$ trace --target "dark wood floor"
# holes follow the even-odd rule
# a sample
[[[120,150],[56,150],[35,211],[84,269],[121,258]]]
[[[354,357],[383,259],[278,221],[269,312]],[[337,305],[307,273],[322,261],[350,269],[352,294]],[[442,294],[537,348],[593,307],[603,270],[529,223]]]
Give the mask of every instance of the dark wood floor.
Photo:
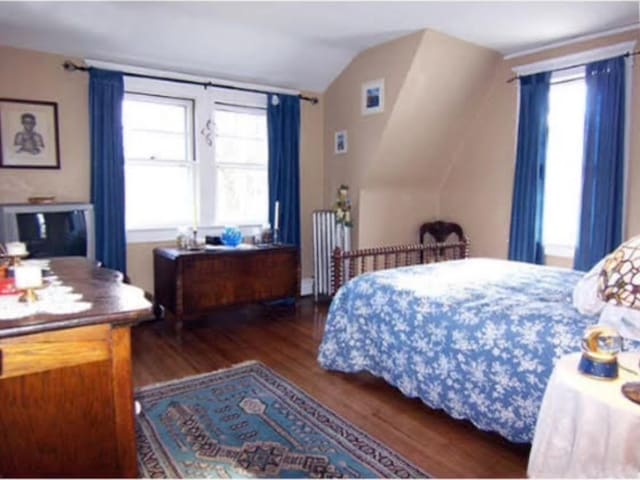
[[[132,340],[134,381],[135,387],[228,367],[246,360],[258,360],[275,370],[324,404],[397,451],[435,477],[525,477],[528,448],[512,444],[493,434],[478,431],[470,423],[452,419],[442,412],[432,410],[416,399],[409,399],[383,381],[366,374],[344,374],[328,372],[320,368],[316,360],[318,346],[322,336],[327,306],[315,306],[311,300],[303,299],[294,309],[271,311],[260,306],[253,306],[221,312],[207,319],[185,324],[182,340],[178,341],[163,322],[147,322],[133,328]]]

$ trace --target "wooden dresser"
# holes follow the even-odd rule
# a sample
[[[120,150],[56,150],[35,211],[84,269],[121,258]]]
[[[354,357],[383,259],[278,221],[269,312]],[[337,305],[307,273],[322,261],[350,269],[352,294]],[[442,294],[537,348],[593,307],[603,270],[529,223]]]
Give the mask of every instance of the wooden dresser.
[[[73,315],[35,315],[16,320],[0,320],[0,477],[136,477],[137,473],[130,346],[130,326],[144,317],[148,317],[152,307],[144,297],[141,289],[122,283],[120,273],[98,267],[84,258],[52,259],[51,268],[64,283],[83,295],[83,300],[93,303],[92,309]]]
[[[181,328],[183,320],[194,318],[220,307],[298,296],[300,281],[299,250],[296,246],[282,245],[271,245],[248,249],[210,249],[203,251],[188,251],[169,248],[154,248],[154,298],[156,305],[156,314],[163,310],[166,317],[175,323],[177,330]]]

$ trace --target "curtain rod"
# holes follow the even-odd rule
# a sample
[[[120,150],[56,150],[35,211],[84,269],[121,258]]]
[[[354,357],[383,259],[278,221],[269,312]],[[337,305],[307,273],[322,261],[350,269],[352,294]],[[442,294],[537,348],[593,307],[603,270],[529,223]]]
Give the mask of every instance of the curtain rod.
[[[591,62],[586,63],[581,63],[569,66],[549,70],[547,71],[553,72],[562,71],[584,66]],[[640,50],[632,52],[627,52],[621,56],[628,57],[638,55],[640,54]],[[521,77],[517,75],[508,79],[505,83],[511,83]]]
[[[197,85],[206,88],[219,88],[254,93],[267,94],[274,93],[263,90],[220,84],[175,78],[127,72],[120,72],[124,75],[130,77],[166,81],[183,84]],[[70,72],[80,71],[88,72],[94,67],[88,67],[77,65],[70,61],[64,61],[63,66],[64,70]],[[318,98],[299,94],[297,95],[300,100],[307,101],[314,105],[318,103]]]

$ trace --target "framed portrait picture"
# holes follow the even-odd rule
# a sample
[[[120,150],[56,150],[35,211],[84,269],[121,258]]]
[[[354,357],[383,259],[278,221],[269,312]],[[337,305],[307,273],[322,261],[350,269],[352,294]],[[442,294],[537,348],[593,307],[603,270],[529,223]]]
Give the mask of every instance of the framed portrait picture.
[[[60,169],[57,103],[53,102],[11,99],[0,99],[0,168],[25,168]]]
[[[347,131],[345,130],[335,132],[335,137],[334,154],[341,154],[346,153],[348,149]]]
[[[384,79],[380,79],[368,82],[367,82],[362,85],[362,114],[365,115],[379,113],[384,111]]]

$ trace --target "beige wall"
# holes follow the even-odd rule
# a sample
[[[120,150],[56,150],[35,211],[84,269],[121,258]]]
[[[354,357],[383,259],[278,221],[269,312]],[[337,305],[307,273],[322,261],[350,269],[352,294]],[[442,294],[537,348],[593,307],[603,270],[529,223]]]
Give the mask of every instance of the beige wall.
[[[555,49],[506,62],[495,52],[435,32],[423,31],[368,50],[357,57],[331,85],[325,95],[325,199],[329,205],[339,184],[349,184],[354,202],[357,246],[364,247],[413,242],[419,224],[433,218],[443,218],[459,222],[471,238],[471,255],[507,258],[515,155],[518,90],[516,82],[506,84],[514,66],[634,39],[640,40],[638,30]],[[640,120],[640,74],[637,60],[634,68],[628,189],[627,236],[640,233],[640,135],[636,134]],[[361,115],[359,90],[362,82],[383,77],[394,87],[388,90],[384,114],[370,117]],[[345,155],[333,155],[333,132],[347,129],[349,140],[349,152]],[[549,258],[549,264],[568,266],[567,259]]]
[[[176,246],[174,241],[170,242],[129,243],[127,245],[127,270],[132,283],[142,288],[149,293],[153,293],[154,289],[153,254],[153,248],[170,247]]]
[[[560,267],[572,269],[573,267],[573,258],[563,257],[549,256],[545,256],[545,264],[549,266]]]
[[[61,170],[20,169],[0,168],[0,202],[26,202],[29,196],[54,195],[58,201],[88,201],[90,194],[89,132],[87,98],[88,94],[88,79],[86,75],[66,73],[61,66],[66,57],[0,46],[0,98],[6,98],[58,102],[59,143]]]
[[[88,105],[88,76],[80,73],[72,74],[62,70],[62,62],[67,58],[81,64],[81,60],[45,53],[0,46],[0,98],[12,98],[54,101],[58,103],[61,161],[61,170],[0,169],[0,202],[26,202],[29,196],[40,195],[55,195],[58,201],[88,201],[90,196],[90,159]],[[301,188],[302,232],[302,266],[303,276],[310,276],[312,271],[311,211],[323,207],[323,175],[324,167],[322,153],[324,129],[322,95],[321,102],[314,106],[303,101],[301,115]],[[133,282],[149,292],[153,291],[152,248],[170,243],[140,243],[127,245],[128,262],[128,272]]]
[[[309,96],[315,96],[319,98],[319,103],[315,105],[303,101],[301,105],[301,134],[300,163],[301,173],[300,177],[301,199],[301,265],[303,278],[313,277],[312,211],[324,208],[324,168],[323,155],[324,133],[324,96],[313,92],[304,92]]]
[[[640,34],[635,31],[551,50],[529,56],[501,62],[485,92],[483,100],[474,115],[474,119],[455,154],[450,159],[451,169],[442,186],[441,195],[441,215],[460,222],[465,228],[472,242],[471,251],[473,255],[503,258],[507,257],[515,156],[518,89],[516,82],[508,84],[504,82],[513,75],[512,67],[630,40],[640,41]],[[640,74],[636,61],[633,78],[631,107],[630,150],[628,180],[627,236],[640,234],[640,137],[637,133],[640,122]],[[558,260],[550,259],[554,264],[558,264]]]
[[[371,190],[364,189],[360,191],[360,239],[359,248],[368,248],[413,243],[418,243],[418,233],[420,225],[425,222],[438,219],[439,209],[439,197],[436,193],[414,188],[378,188]]]
[[[436,32],[422,31],[365,51],[352,62],[331,85],[325,95],[325,154],[327,187],[326,198],[332,199],[337,186],[344,183],[349,185],[354,205],[355,243],[358,247],[404,243],[416,241],[418,228],[421,223],[438,217],[440,208],[439,190],[449,167],[450,152],[457,148],[459,139],[465,132],[485,85],[491,78],[499,57],[495,52]],[[360,91],[362,83],[384,77],[386,90],[385,109],[383,114],[364,116],[360,110]],[[335,131],[347,129],[350,149],[346,155],[333,154],[333,138]]]
[[[351,63],[328,88],[324,96],[324,130],[325,186],[325,201],[329,207],[335,199],[338,187],[342,184],[349,185],[354,221],[353,242],[357,244],[360,228],[358,220],[360,190],[366,186],[366,176],[378,151],[380,141],[414,56],[422,38],[422,34],[418,33],[387,43],[376,48],[367,50],[354,59]],[[385,101],[384,112],[374,115],[362,116],[360,103],[362,82],[385,78]],[[347,129],[348,139],[348,151],[344,154],[334,155],[334,132]]]

